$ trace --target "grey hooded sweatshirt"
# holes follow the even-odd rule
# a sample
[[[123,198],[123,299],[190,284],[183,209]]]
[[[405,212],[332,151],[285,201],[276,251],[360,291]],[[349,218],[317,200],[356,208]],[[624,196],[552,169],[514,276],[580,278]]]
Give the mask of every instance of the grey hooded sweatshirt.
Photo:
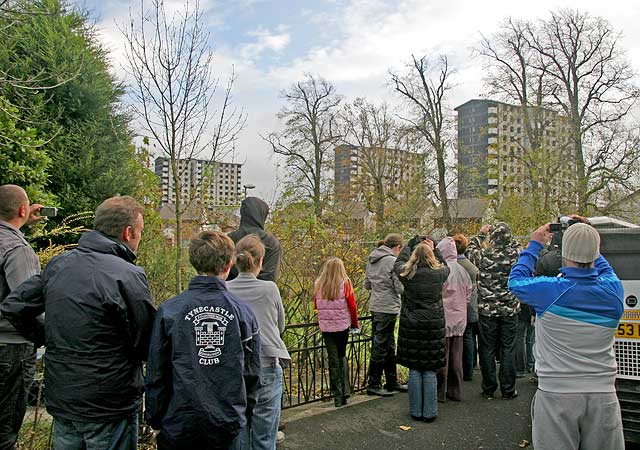
[[[369,256],[364,283],[364,288],[371,291],[369,310],[371,312],[392,314],[399,315],[401,306],[401,296],[403,292],[403,286],[394,271],[394,264],[396,260],[396,256],[390,247],[383,245],[374,250]]]

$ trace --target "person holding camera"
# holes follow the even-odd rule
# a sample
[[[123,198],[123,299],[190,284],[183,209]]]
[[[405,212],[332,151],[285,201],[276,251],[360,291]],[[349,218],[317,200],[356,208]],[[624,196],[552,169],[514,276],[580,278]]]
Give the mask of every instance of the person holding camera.
[[[496,377],[496,357],[499,349],[500,365],[499,374],[500,388],[503,400],[517,398],[514,348],[520,303],[506,286],[509,274],[518,257],[519,245],[513,238],[510,226],[502,221],[492,226],[486,225],[482,227],[478,235],[471,239],[467,250],[469,258],[479,270],[478,288],[479,332],[479,358],[482,375],[482,395],[490,400],[498,388],[498,381]]]
[[[447,280],[450,271],[439,250],[435,249],[433,241],[423,236],[414,236],[402,250],[395,263],[394,268],[404,286],[399,328],[397,362],[410,369],[408,386],[410,414],[414,420],[432,422],[437,418],[438,412],[436,371],[445,366],[446,354],[445,345],[446,325],[442,294],[443,286]]]
[[[445,237],[438,244],[436,248],[440,251],[450,270],[449,275],[443,287],[442,294],[446,325],[445,358],[445,366],[437,372],[438,382],[438,401],[444,402],[448,399],[455,401],[463,401],[463,337],[467,322],[467,307],[470,302],[473,289],[471,278],[464,267],[458,263],[458,255],[455,241],[450,237]]]
[[[19,186],[7,184],[0,186],[0,304],[23,282],[40,272],[40,263],[35,252],[26,240],[20,229],[43,218],[37,213],[43,206],[38,204],[31,205],[27,193]],[[27,394],[35,371],[35,352],[33,344],[4,318],[0,320],[0,395],[0,450],[13,449],[26,411]]]
[[[103,201],[95,210],[94,229],[83,234],[76,248],[53,258],[41,273],[28,279],[10,294],[0,306],[1,314],[20,332],[38,346],[47,344],[44,358],[47,412],[54,418],[53,445],[55,450],[98,447],[137,450],[138,432],[138,412],[142,403],[143,383],[143,363],[147,358],[155,310],[145,271],[134,264],[144,228],[143,207],[130,196],[116,196]],[[38,319],[47,309],[44,324]]]
[[[617,327],[624,310],[622,285],[611,266],[600,253],[600,235],[583,217],[573,216],[579,223],[568,226],[562,237],[562,252],[563,266],[558,277],[534,276],[538,256],[551,235],[549,223],[540,227],[532,234],[528,247],[520,256],[509,277],[508,288],[522,302],[530,305],[536,310],[536,368],[539,381],[533,407],[533,444],[536,450],[565,449],[598,450],[623,450],[624,442],[621,414],[615,388],[617,368],[613,346]]]

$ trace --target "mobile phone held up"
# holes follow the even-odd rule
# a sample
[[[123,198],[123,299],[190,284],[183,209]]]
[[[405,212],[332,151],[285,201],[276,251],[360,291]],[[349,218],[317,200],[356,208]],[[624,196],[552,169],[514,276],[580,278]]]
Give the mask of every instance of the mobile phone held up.
[[[51,217],[56,217],[57,215],[57,208],[55,207],[42,207],[39,211],[40,216]]]

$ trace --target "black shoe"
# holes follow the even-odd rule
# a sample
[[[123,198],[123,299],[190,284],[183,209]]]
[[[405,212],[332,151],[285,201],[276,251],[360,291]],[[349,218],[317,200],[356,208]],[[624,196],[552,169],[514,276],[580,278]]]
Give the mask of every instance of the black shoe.
[[[423,421],[423,418],[421,416],[417,416],[411,415],[411,418],[416,421]]]
[[[463,381],[473,381],[473,378],[471,377],[463,377]]]
[[[437,416],[435,416],[433,417],[428,418],[424,417],[422,419],[423,421],[429,423],[434,422],[437,418]]]
[[[516,391],[512,392],[514,393],[508,394],[502,394],[502,399],[507,400],[509,400],[514,399],[518,397],[518,392]]]
[[[375,395],[383,397],[388,397],[394,395],[394,392],[385,390],[381,387],[377,387],[373,386],[374,387],[368,387],[367,390],[367,394],[370,395]]]
[[[490,400],[494,398],[494,394],[492,391],[491,393],[487,392],[482,392],[481,395],[483,398],[488,399]]]
[[[401,392],[408,392],[408,387],[406,384],[394,383],[396,384],[386,386],[386,390],[392,392],[392,391]]]
[[[340,397],[338,398],[334,398],[334,406],[337,408],[341,407],[346,405],[346,399],[342,398],[344,397]]]

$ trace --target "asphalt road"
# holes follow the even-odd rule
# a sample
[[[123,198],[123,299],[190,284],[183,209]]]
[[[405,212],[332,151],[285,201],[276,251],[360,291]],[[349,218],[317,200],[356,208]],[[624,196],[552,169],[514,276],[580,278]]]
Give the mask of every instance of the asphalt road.
[[[397,394],[390,398],[380,398],[320,414],[289,422],[286,429],[286,438],[282,447],[287,450],[380,450],[413,449],[428,450],[432,449],[463,450],[476,449],[495,450],[527,448],[531,449],[530,403],[536,388],[527,378],[518,380],[519,397],[513,400],[503,400],[499,398],[488,400],[480,396],[480,374],[477,370],[473,382],[465,382],[465,400],[461,402],[449,402],[439,405],[439,417],[434,423],[413,422],[408,413],[408,394]],[[412,428],[405,431],[399,427],[408,426]]]

